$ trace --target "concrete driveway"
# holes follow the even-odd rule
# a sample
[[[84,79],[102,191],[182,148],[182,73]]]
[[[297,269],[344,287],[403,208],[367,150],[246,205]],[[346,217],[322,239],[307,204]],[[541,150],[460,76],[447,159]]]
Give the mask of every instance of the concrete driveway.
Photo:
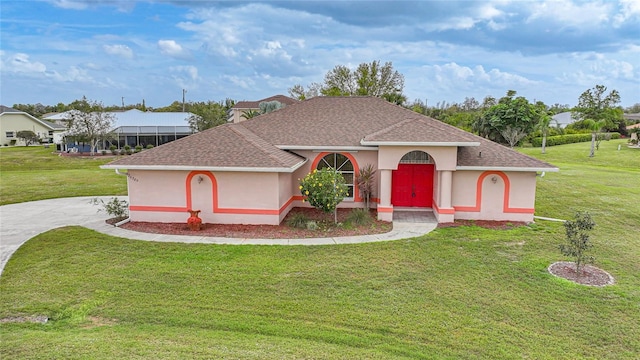
[[[97,211],[103,207],[94,205],[90,202],[94,197],[75,197],[45,200],[0,206],[0,276],[11,255],[26,241],[39,234],[55,228],[71,225],[79,225],[109,235],[131,239],[149,241],[241,245],[325,245],[348,244],[396,240],[411,238],[423,235],[435,229],[437,225],[435,219],[403,220],[393,221],[393,230],[383,234],[321,238],[289,239],[269,239],[235,238],[177,235],[154,234],[137,232],[115,227],[104,223],[110,217],[106,213]],[[113,196],[97,197],[105,201],[110,200]],[[122,200],[128,200],[127,196],[117,196]]]
[[[110,216],[103,212],[98,212],[101,206],[92,205],[90,201],[96,197],[75,197],[73,198],[62,198],[29,202],[0,206],[0,275],[11,255],[25,242],[36,235],[54,228],[70,225],[80,225],[93,228],[96,224],[103,223]],[[98,198],[109,201],[113,196]],[[128,197],[118,197],[126,199]]]

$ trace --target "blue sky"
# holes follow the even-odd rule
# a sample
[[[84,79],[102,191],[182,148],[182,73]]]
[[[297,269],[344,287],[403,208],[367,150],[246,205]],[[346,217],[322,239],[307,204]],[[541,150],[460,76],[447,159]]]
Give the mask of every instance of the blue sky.
[[[420,99],[432,106],[441,101],[462,102],[466,96],[481,100],[487,95],[501,98],[510,88],[532,101],[575,105],[581,92],[598,84],[620,91],[623,107],[640,103],[640,0],[602,1],[427,1],[421,2],[351,1],[295,1],[242,2],[226,1],[42,0],[1,0],[0,19],[0,103],[10,106],[19,103],[65,104],[85,96],[108,105],[140,103],[143,98],[148,106],[159,107],[181,99],[185,88],[187,101],[224,100],[256,100],[277,94],[287,94],[287,89],[298,83],[322,82],[325,73],[337,65],[353,66],[375,60],[390,61],[405,78],[405,93],[409,100]]]

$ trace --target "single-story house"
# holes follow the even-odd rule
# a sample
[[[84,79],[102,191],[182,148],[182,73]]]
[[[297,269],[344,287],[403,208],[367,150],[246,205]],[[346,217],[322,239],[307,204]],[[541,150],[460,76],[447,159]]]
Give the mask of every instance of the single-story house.
[[[550,122],[550,126],[558,128],[565,128],[570,124],[576,121],[572,116],[572,112],[568,111],[567,112],[563,112],[553,115]]]
[[[360,169],[370,163],[378,170],[374,200],[379,220],[392,221],[394,210],[410,208],[431,209],[439,222],[451,222],[458,219],[533,221],[537,173],[559,171],[554,166],[457,128],[375,97],[315,97],[239,123],[225,124],[155,148],[116,160],[101,167],[127,173],[131,221],[168,222],[185,222],[188,216],[187,209],[202,210],[200,216],[204,223],[279,224],[292,207],[308,206],[299,192],[299,180],[314,169],[331,167],[342,173],[349,188],[348,197],[341,203],[341,207],[363,207],[363,200],[355,182]]]
[[[105,141],[101,144],[101,148],[108,149],[111,145],[115,145],[119,149],[127,145],[134,147],[138,145],[146,146],[149,145],[158,146],[187,136],[193,133],[188,123],[189,118],[195,114],[188,112],[161,112],[141,111],[137,109],[131,109],[126,111],[118,111],[108,112],[114,119],[113,138]],[[45,117],[46,120],[62,124],[66,124],[70,116],[67,112],[51,114]]]
[[[246,120],[242,115],[248,111],[260,111],[260,103],[265,102],[277,101],[285,105],[285,107],[299,102],[300,101],[283,95],[276,95],[267,98],[255,101],[239,101],[230,109],[228,121],[229,122],[237,123]]]
[[[0,146],[5,145],[24,145],[24,141],[17,137],[18,131],[33,131],[42,143],[61,143],[62,137],[65,127],[51,122],[41,120],[29,114],[6,106],[0,105]]]

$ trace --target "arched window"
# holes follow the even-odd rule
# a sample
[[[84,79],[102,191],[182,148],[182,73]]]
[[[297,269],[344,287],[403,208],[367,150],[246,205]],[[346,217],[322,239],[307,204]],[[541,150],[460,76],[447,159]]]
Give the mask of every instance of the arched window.
[[[344,178],[346,184],[348,188],[348,194],[347,198],[353,199],[354,195],[354,181],[355,176],[354,167],[352,163],[345,155],[338,153],[330,153],[325,156],[318,162],[317,169],[329,168],[336,169]]]
[[[410,152],[406,154],[401,158],[400,163],[405,164],[429,164],[434,163],[430,157],[426,152],[416,150]]]

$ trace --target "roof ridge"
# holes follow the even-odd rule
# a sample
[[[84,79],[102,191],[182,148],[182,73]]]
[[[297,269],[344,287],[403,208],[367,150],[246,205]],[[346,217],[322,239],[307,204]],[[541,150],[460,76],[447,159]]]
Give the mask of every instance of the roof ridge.
[[[364,139],[375,136],[380,135],[387,133],[404,125],[412,121],[418,121],[423,123],[426,125],[428,125],[425,120],[420,118],[416,117],[414,118],[408,118],[399,122],[393,124],[385,128],[379,130],[375,132],[368,134],[364,136]]]
[[[243,126],[242,127],[242,123],[238,123],[234,124],[224,124],[229,126],[230,130],[231,130],[262,151],[277,162],[284,165],[284,162],[277,156],[273,152],[274,149],[280,152],[287,153],[282,150],[269,143],[250,130]]]

